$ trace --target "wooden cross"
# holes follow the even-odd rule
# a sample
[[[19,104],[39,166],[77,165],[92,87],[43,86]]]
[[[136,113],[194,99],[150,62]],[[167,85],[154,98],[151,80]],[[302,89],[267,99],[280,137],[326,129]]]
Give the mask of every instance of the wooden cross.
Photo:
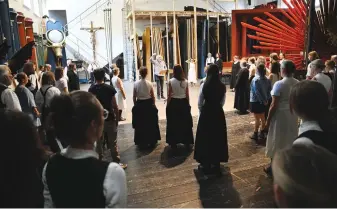
[[[90,28],[80,28],[80,30],[84,30],[88,31],[91,35],[92,36],[91,39],[93,51],[94,62],[96,63],[96,33],[98,30],[102,30],[105,28],[103,27],[94,27],[93,22],[92,20],[90,23]]]

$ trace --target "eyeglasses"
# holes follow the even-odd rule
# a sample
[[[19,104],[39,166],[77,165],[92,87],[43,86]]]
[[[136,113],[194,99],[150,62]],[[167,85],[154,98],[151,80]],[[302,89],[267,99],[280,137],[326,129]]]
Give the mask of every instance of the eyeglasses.
[[[105,121],[107,119],[109,115],[109,111],[105,109],[103,109],[103,116]]]

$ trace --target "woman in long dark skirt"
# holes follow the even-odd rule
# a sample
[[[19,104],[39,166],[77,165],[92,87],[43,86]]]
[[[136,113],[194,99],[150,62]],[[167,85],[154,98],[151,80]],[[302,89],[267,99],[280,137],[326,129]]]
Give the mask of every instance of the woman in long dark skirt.
[[[134,136],[134,140],[135,144],[141,146],[139,147],[155,146],[161,138],[160,133],[158,122],[158,110],[155,105],[155,100],[153,88],[151,83],[145,79],[148,72],[148,69],[145,67],[141,67],[139,71],[140,75],[141,75],[141,79],[134,84],[134,89],[133,96],[134,106],[132,110],[132,121],[133,127],[135,131]]]
[[[176,148],[177,144],[182,143],[188,148],[189,148],[191,144],[194,144],[193,133],[193,123],[191,113],[191,107],[189,101],[189,92],[188,83],[185,78],[183,70],[180,65],[176,65],[173,69],[173,78],[169,82],[168,102],[166,110],[167,120],[167,126],[166,141],[172,148]]]
[[[247,111],[249,108],[250,88],[249,90],[249,71],[247,67],[247,63],[246,61],[242,61],[240,65],[241,65],[241,69],[238,74],[235,89],[235,99],[234,108],[237,109],[239,114],[245,114],[249,113]]]
[[[231,88],[233,92],[236,84],[237,75],[240,70],[240,61],[238,56],[234,56],[233,60],[232,69],[231,75],[230,90]]]
[[[202,84],[199,96],[199,106],[201,114],[200,115],[197,129],[194,159],[201,164],[197,167],[205,174],[221,174],[220,169],[220,162],[228,162],[228,155],[227,132],[225,116],[223,108],[225,101],[226,86],[220,81],[219,74],[219,68],[215,65],[210,65],[208,68],[206,83]]]

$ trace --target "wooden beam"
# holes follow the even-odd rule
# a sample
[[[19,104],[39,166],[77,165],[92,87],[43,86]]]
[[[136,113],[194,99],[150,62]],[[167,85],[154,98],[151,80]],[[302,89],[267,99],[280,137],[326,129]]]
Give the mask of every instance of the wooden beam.
[[[196,0],[194,0],[194,27],[195,25],[194,30],[194,37],[195,37],[194,41],[195,49],[194,54],[195,52],[194,59],[197,60],[198,60],[198,53],[197,38],[197,13],[196,4]],[[196,70],[198,71],[198,62],[196,62],[195,65]]]
[[[153,34],[154,36],[153,31],[153,21],[152,14],[150,14],[150,25],[151,37],[150,35],[151,39],[151,56],[153,55],[154,51],[154,47]],[[153,68],[152,73],[152,77],[154,83],[155,81],[155,77],[154,66],[152,63],[152,70]],[[147,62],[149,61],[147,60],[146,60]]]
[[[174,29],[173,40],[173,50],[174,54],[173,59],[174,63],[173,63],[174,65],[177,64],[177,47],[176,49],[177,45],[176,34],[177,33],[176,28],[176,23],[175,8],[175,0],[171,0],[173,1],[173,25]]]
[[[169,71],[170,56],[169,51],[169,36],[168,29],[169,31],[168,22],[168,17],[166,13],[166,40],[167,48],[166,46],[167,52],[167,67]],[[169,78],[169,73],[168,76]]]

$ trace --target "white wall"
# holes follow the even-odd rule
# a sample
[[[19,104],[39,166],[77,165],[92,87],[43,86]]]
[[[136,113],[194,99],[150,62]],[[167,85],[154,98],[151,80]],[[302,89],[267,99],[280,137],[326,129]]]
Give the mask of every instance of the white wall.
[[[9,7],[14,9],[18,12],[20,12],[24,13],[25,17],[27,17],[33,19],[34,23],[33,25],[33,29],[35,33],[40,33],[41,18],[44,14],[45,8],[45,0],[37,0],[39,8],[38,9],[37,8],[38,12],[34,12],[34,1],[32,0],[30,0],[31,6],[31,8],[24,6],[24,0],[13,0],[9,0]]]
[[[82,1],[74,0],[47,0],[47,10],[66,10],[68,23],[71,21],[96,2],[98,0],[80,0]],[[113,56],[114,57],[123,52],[123,39],[122,16],[123,0],[113,0],[111,7],[112,19],[112,24]],[[81,27],[90,27],[90,21],[94,21],[94,27],[104,27],[104,14],[103,10],[106,6],[103,6],[95,12],[83,19],[82,23],[74,24],[76,23],[70,23],[68,28],[69,32],[76,35],[77,37],[91,47],[91,37],[90,33],[86,31],[80,30]],[[97,55],[97,60],[102,64],[106,64],[106,58],[107,56],[106,49],[105,30],[101,30],[96,33],[96,50],[99,55]],[[85,56],[89,56],[92,60],[92,53],[90,49],[82,44],[80,44],[82,48],[88,49],[84,52],[80,52]],[[76,45],[70,42],[67,43],[76,49]],[[102,57],[98,56],[101,55]]]

